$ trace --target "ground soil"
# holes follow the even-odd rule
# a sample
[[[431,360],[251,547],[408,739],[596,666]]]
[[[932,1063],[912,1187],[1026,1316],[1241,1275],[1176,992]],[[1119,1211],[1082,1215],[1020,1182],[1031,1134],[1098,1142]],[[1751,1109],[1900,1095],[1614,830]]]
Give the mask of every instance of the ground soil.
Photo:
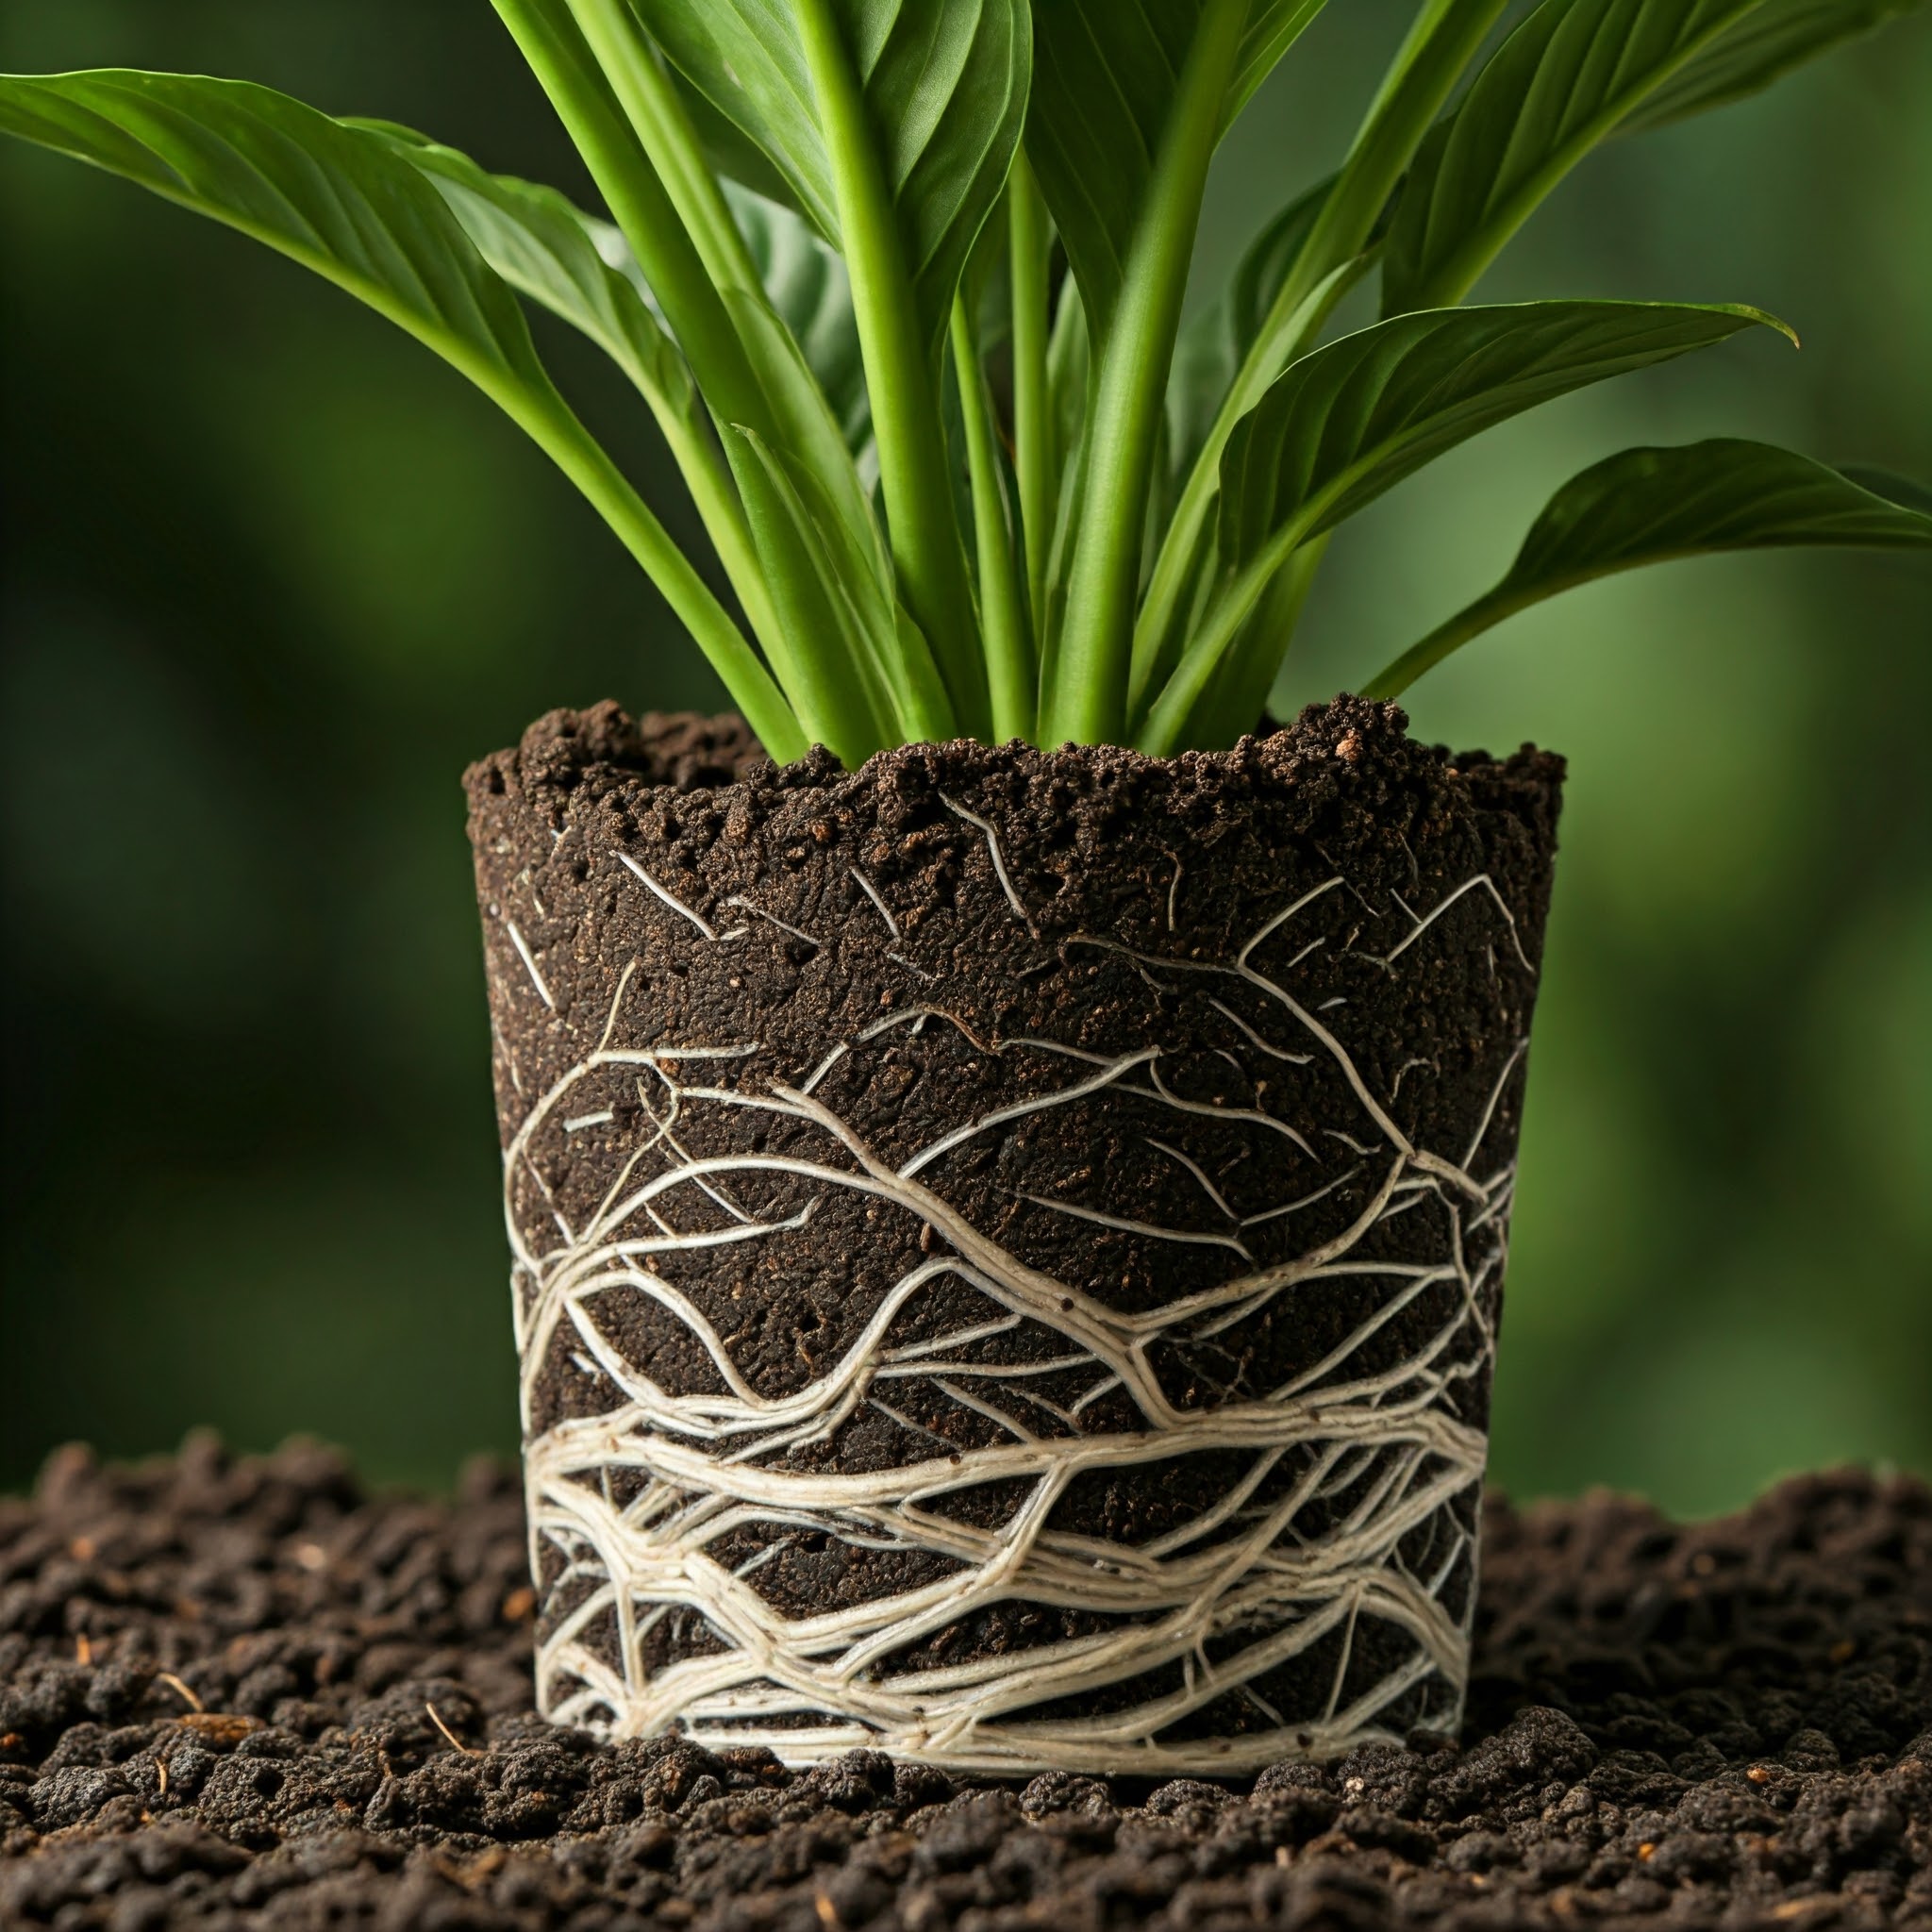
[[[506,1146],[558,1081],[607,1044],[637,1052],[695,1042],[758,1042],[756,1057],[721,1063],[743,1091],[800,1084],[846,1043],[812,1091],[893,1168],[979,1117],[1025,1113],[921,1172],[966,1223],[1032,1268],[1119,1312],[1142,1312],[1345,1239],[1383,1183],[1391,1148],[1357,1097],[1364,1084],[1414,1143],[1494,1176],[1513,1162],[1563,763],[1529,747],[1505,759],[1416,743],[1399,708],[1345,697],[1226,752],[1160,760],[1112,748],[902,746],[848,774],[820,752],[781,770],[761,759],[736,720],[556,711],[468,775]],[[1507,1203],[1471,1244],[1474,1293],[1447,1275],[1409,1297],[1402,1274],[1463,1248],[1443,1202],[1376,1224],[1349,1256],[1391,1266],[1334,1275],[1195,1337],[1164,1336],[1151,1360],[1166,1395],[1187,1411],[1432,1364],[1456,1422],[1485,1428]],[[888,1294],[938,1246],[933,1226],[868,1194],[733,1172],[735,1199],[771,1224],[810,1208],[791,1231],[651,1258],[654,1272],[702,1314],[761,1397],[792,1397],[852,1349]],[[634,1062],[597,1069],[510,1166],[508,1214],[540,1256],[671,1159],[640,1103],[666,1096]],[[1367,1613],[1295,1657],[1170,1725],[1172,1739],[1274,1730],[1282,1720],[1371,1695],[1414,1651],[1412,1632]],[[727,1572],[760,1559],[750,1587],[789,1618],[895,1595],[928,1582],[952,1559],[749,1525],[709,1549]],[[1002,1444],[1003,1424],[937,1376],[913,1376],[782,1458],[790,1470],[862,1473]],[[1143,1543],[1210,1508],[1252,1458],[1220,1452],[1079,1475],[1052,1510],[1054,1531]],[[703,1337],[647,1293],[613,1285],[591,1313],[635,1379],[679,1397],[722,1388]],[[1088,1613],[1014,1597],[893,1654],[891,1669],[915,1671],[1091,1634]],[[1090,1402],[1094,1363],[1076,1348],[1072,1368],[977,1391],[1022,1408],[1033,1436],[1141,1431],[1147,1424],[1124,1386]],[[632,1394],[561,1321],[525,1374],[528,1433],[620,1408]],[[735,1108],[680,1111],[681,1155],[827,1158],[821,1126]],[[1474,1475],[1404,1549],[1415,1574],[1448,1574],[1440,1597],[1455,1620],[1467,1605]],[[1174,1105],[1115,1086],[1088,1105],[1024,1109],[1074,1083],[1065,1049],[1111,1058],[1154,1043]],[[910,1347],[985,1322],[979,1291],[943,1274],[908,1302],[886,1340]],[[1251,955],[1336,1036],[1347,1063],[1225,971],[1278,913],[1307,901]],[[990,1376],[1068,1357],[1068,1337],[1035,1320],[975,1345]],[[1307,1547],[1387,1479],[1375,1459],[1283,1534]],[[947,1510],[997,1530],[1032,1491],[1021,1479],[950,1492]],[[652,1635],[652,1667],[724,1647],[702,1618],[678,1616]],[[545,1546],[546,1616],[565,1617],[586,1567]],[[1088,1694],[1132,1703],[1182,1690],[1179,1661]],[[1431,1675],[1385,1714],[1397,1732],[1454,1701]],[[1257,1510],[1294,1489],[1319,1444],[1282,1457],[1252,1498]],[[615,1614],[585,1640],[605,1668],[624,1674]],[[721,1213],[686,1189],[672,1220]],[[880,1036],[882,1018],[936,1016]]]
[[[966,1785],[868,1753],[796,1776],[756,1750],[713,1756],[676,1740],[603,1746],[532,1716],[524,1532],[511,1473],[477,1466],[452,1505],[365,1494],[339,1457],[310,1445],[236,1462],[205,1439],[168,1461],[104,1471],[80,1448],[56,1455],[32,1500],[0,1501],[0,1924],[131,1932],[177,1927],[691,1928],[691,1932],[1182,1928],[1542,1925],[1932,1926],[1932,1490],[1849,1472],[1787,1483],[1740,1516],[1686,1528],[1610,1495],[1522,1512],[1490,1503],[1471,1718],[1461,1743],[1425,1735],[1321,1768],[1287,1763],[1238,1786],[1043,1777],[1024,1786]]]

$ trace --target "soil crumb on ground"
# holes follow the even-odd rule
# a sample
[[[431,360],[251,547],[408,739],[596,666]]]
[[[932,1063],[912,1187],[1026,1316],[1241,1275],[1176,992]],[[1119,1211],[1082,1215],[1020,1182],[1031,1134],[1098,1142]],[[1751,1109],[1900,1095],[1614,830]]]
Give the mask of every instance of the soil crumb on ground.
[[[967,1784],[869,1752],[794,1776],[760,1750],[705,1752],[675,1739],[605,1745],[533,1717],[525,1532],[513,1475],[491,1465],[468,1470],[454,1505],[367,1493],[339,1456],[309,1444],[246,1460],[197,1438],[175,1459],[105,1469],[78,1447],[56,1454],[31,1500],[0,1500],[0,1925],[161,1932],[164,1927],[692,1928],[691,1932],[1172,1928],[1589,1925],[1932,1927],[1932,1490],[1848,1472],[1788,1482],[1736,1517],[1686,1528],[1612,1495],[1521,1511],[1490,1503],[1471,1713],[1461,1743],[1425,1735],[1320,1767],[1288,1762],[1236,1785],[1047,1774],[1023,1786]]]

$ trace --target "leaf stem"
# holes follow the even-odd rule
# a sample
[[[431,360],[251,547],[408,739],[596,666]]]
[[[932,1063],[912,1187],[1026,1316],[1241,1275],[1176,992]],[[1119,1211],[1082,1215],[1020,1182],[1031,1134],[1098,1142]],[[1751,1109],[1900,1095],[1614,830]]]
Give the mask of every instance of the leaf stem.
[[[566,0],[577,25],[678,213],[712,283],[720,289],[740,289],[764,299],[761,280],[685,107],[625,0]]]
[[[1224,748],[1257,726],[1277,676],[1285,650],[1326,551],[1329,536],[1325,532],[1299,547],[1273,576],[1202,695],[1189,714],[1179,741],[1191,749]]]
[[[1293,358],[1306,351],[1332,309],[1357,279],[1343,269],[1362,259],[1384,208],[1438,113],[1507,4],[1507,0],[1429,0],[1407,36],[1366,114],[1335,185],[1248,350],[1190,473],[1157,558],[1134,643],[1134,707],[1142,703],[1196,564],[1219,486],[1220,458],[1233,429]]]
[[[1136,741],[1139,749],[1167,757],[1181,747],[1186,724],[1241,629],[1277,573],[1310,529],[1326,502],[1325,495],[1282,527],[1255,557],[1229,580],[1211,600],[1200,629],[1190,639],[1178,663],[1160,691]]]
[[[1058,493],[1047,368],[1051,321],[1048,274],[1052,242],[1044,202],[1023,147],[1015,156],[1008,189],[1009,248],[1012,320],[1014,461],[1026,569],[1028,611],[1035,637],[1042,630],[1045,622],[1047,568]]]
[[[808,748],[806,735],[786,698],[725,609],[614,462],[557,393],[525,396],[475,370],[466,370],[545,452],[593,506],[656,585],[706,656],[768,754],[780,763],[798,758]]]
[[[986,668],[973,627],[971,597],[933,382],[934,374],[870,117],[830,0],[792,0],[824,136],[870,395],[891,551],[905,602],[930,642],[962,729],[976,737],[991,725]]]
[[[1037,671],[1014,559],[1012,539],[991,404],[963,293],[955,297],[949,332],[964,423],[975,531],[980,612],[992,709],[992,733],[996,741],[1031,737],[1035,726]]]
[[[582,157],[601,195],[631,248],[717,421],[764,425],[767,417],[762,392],[723,298],[649,158],[625,120],[561,0],[492,0]]]
[[[1041,741],[1115,742],[1124,733],[1142,524],[1158,429],[1205,186],[1248,12],[1247,0],[1205,0],[1163,135],[1101,356],[1087,443],[1085,486],[1068,585],[1065,626],[1041,722]]]
[[[1258,403],[1270,382],[1310,345],[1327,317],[1369,264],[1359,256],[1337,265],[1298,305],[1276,320],[1282,306],[1277,301],[1232,383],[1187,480],[1158,554],[1136,629],[1129,693],[1129,716],[1137,716],[1159,670],[1199,564],[1200,552],[1220,489],[1219,461],[1237,421]]]

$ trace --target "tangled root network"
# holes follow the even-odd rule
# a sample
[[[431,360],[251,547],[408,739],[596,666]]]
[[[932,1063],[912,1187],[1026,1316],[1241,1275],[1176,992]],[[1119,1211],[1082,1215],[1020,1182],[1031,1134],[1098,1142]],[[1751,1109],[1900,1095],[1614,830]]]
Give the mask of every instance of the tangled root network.
[[[548,1716],[622,1737],[678,1726],[701,1743],[767,1745],[796,1764],[871,1745],[962,1771],[1095,1770],[1225,1774],[1459,1722],[1466,1676],[1486,1407],[1514,1169],[1494,1118],[1526,1042],[1495,1041],[1489,1108],[1457,1146],[1417,1145],[1296,984],[1316,920],[1353,894],[1393,939],[1375,962],[1399,978],[1428,958],[1452,906],[1489,924],[1491,959],[1529,971],[1508,907],[1487,874],[1466,879],[1425,910],[1369,904],[1339,873],[1274,909],[1228,958],[1166,957],[1092,933],[1041,953],[1129,964],[1184,1027],[1208,1024],[1250,1090],[1294,1092],[1299,1069],[1329,1118],[1184,1099],[1152,1034],[1111,1053],[1055,1038],[983,1038],[941,1004],[884,894],[853,871],[906,978],[887,1011],[799,1066],[758,1038],[625,1043],[626,970],[595,1046],[534,1102],[507,1151],[533,1553],[547,1602],[537,1682]],[[833,1357],[780,1393],[746,1371],[724,1284],[757,1280],[759,1251],[793,1252],[839,1195],[858,1197],[892,1264]],[[1061,1245],[1124,1237],[1192,1258],[1185,1292],[1124,1312],[966,1216],[948,1171],[998,1144],[1003,1197]],[[1026,1181],[1028,1122],[1079,1108],[1104,1145],[1128,1135],[1186,1173],[1200,1212],[1182,1226],[1116,1212],[1099,1174],[1082,1200]],[[891,1048],[911,1035],[946,1038],[961,1075],[991,1056],[1021,1095],[890,1155],[852,1124]],[[1259,1389],[1175,1372],[1327,1290],[1347,1288],[1350,1326],[1290,1378]],[[1115,1541],[1061,1507],[1083,1482],[1158,1484],[1181,1466],[1224,1471],[1218,1498],[1158,1536]],[[744,898],[704,916],[627,856],[628,884],[693,952],[743,945],[767,924],[815,948],[824,939]],[[1224,1175],[1179,1145],[1203,1118],[1255,1145],[1248,1179],[1291,1146],[1324,1183],[1238,1213]],[[872,1582],[810,1604],[776,1602],[758,1574],[791,1550],[832,1547]],[[594,1212],[572,1225],[541,1177],[568,1145],[596,1141],[610,1171]],[[1032,930],[992,824],[953,804],[984,845],[960,891],[1001,894],[1002,913]],[[1044,1636],[944,1655],[932,1640],[1013,1605],[1044,1611]],[[539,1380],[559,1351],[597,1386],[599,1412],[543,1419]],[[834,1447],[861,1424],[891,1427],[891,1457],[841,1457]],[[1299,1217],[1324,1232],[1298,1253],[1281,1241]],[[531,997],[549,998],[536,963],[520,944]]]

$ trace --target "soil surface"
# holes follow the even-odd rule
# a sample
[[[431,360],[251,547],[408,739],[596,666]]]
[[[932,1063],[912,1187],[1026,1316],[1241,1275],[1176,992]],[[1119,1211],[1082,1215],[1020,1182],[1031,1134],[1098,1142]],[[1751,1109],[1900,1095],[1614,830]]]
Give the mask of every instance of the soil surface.
[[[1607,1496],[1522,1512],[1489,1504],[1471,1718],[1461,1746],[1431,1735],[1231,1786],[1043,1777],[1024,1786],[966,1785],[868,1753],[796,1776],[756,1749],[711,1754],[676,1740],[605,1746],[533,1717],[525,1533],[511,1473],[473,1468],[454,1506],[365,1494],[339,1457],[310,1445],[241,1462],[197,1439],[174,1460],[104,1471],[80,1448],[54,1457],[33,1499],[0,1503],[0,1925],[158,1932],[166,1927],[693,1928],[693,1932],[1185,1928],[1573,1925],[1932,1926],[1932,1490],[1849,1472],[1788,1483],[1736,1518],[1680,1528],[1636,1502]]]
[[[1454,1721],[1450,1672],[1474,1583],[1472,1549],[1528,1034],[1550,891],[1562,760],[1528,747],[1502,760],[1412,741],[1399,708],[1343,697],[1225,752],[1157,759],[1112,747],[901,746],[847,774],[823,753],[774,768],[732,720],[557,711],[468,774],[523,1326],[527,1441],[555,1436],[577,1461],[540,1457],[546,1710],[594,1717],[673,1665],[716,1658],[765,1610],[791,1621],[910,1598],[971,1569],[955,1536],[826,1536],[810,1514],[824,1477],[964,1463],[956,1482],[919,1481],[921,1504],[990,1538],[1033,1536],[1026,1507],[1079,1439],[1140,1440],[1141,1449],[1070,1475],[1040,1534],[1174,1547],[1176,1568],[1282,1514],[1255,1562],[1308,1560],[1347,1596],[1357,1569],[1423,1579],[1424,1608],[1370,1592],[1344,1618],[1267,1599],[1216,1621],[1196,1659],[1123,1644],[1110,1678],[1039,1664],[1009,1730],[1124,1712],[1186,1765],[1240,1738],[1250,1767],[1330,1720],[1343,1735]],[[589,1418],[661,1416],[686,1402],[684,1435],[788,1485],[773,1520],[724,1514],[705,1553],[754,1601],[664,1612],[683,1566],[640,1576],[605,1521],[659,1475],[646,1444],[612,1475]],[[1133,1614],[1069,1603],[1001,1552],[987,1602],[876,1639],[885,1681],[1113,1637]],[[842,1734],[804,1658],[776,1690],[697,1672],[714,1725]],[[1210,1418],[1287,1393],[1341,1420],[1283,1422],[1281,1441],[1225,1447]],[[1193,1299],[1201,1312],[1150,1329],[1132,1371],[1112,1372],[1093,1335]],[[976,1242],[1055,1290],[1041,1307],[990,1297]],[[1440,1414],[1425,1455],[1404,1422],[1357,1429],[1350,1401]],[[842,1185],[861,1158],[936,1195],[945,1214],[892,1187]],[[860,1348],[896,1368],[852,1401],[845,1366]],[[766,1410],[711,1431],[726,1376]],[[806,1418],[785,1430],[759,1418],[783,1402]],[[1271,1649],[1285,1624],[1306,1619],[1304,1645]],[[770,1104],[803,1090],[819,1113]]]

